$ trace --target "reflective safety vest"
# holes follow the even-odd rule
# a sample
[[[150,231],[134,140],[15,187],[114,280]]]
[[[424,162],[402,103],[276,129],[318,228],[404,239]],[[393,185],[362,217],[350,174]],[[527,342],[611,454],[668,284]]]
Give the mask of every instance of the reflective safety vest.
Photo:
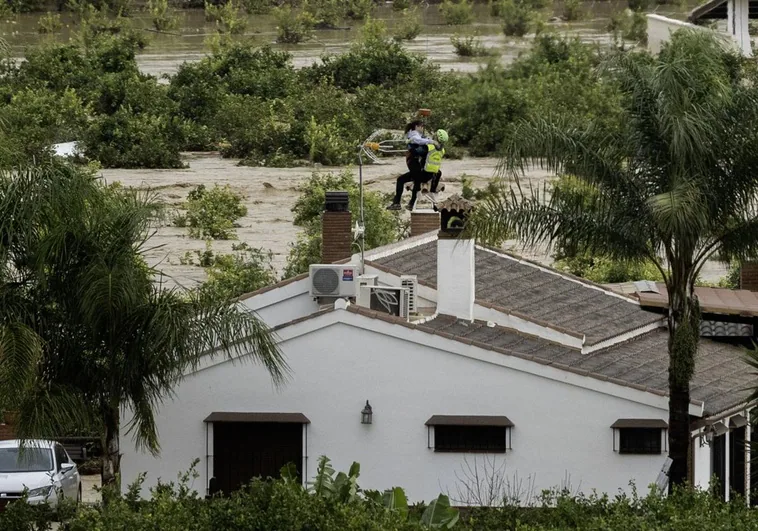
[[[424,172],[435,174],[440,171],[441,163],[445,152],[444,148],[438,149],[432,144],[428,144],[428,153],[426,157],[426,162],[423,169]]]

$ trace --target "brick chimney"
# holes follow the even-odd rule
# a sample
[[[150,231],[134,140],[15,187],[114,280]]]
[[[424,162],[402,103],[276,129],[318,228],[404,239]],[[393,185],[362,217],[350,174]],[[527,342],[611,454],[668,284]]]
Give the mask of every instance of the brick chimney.
[[[754,291],[758,291],[758,262],[743,262],[740,267],[740,289]]]
[[[326,264],[336,262],[351,257],[352,234],[351,215],[349,208],[349,197],[347,191],[328,191],[325,198],[325,208],[322,218],[322,262]]]
[[[430,209],[420,209],[411,212],[411,228],[410,235],[411,237],[416,236],[430,232],[440,230],[440,213]]]
[[[437,205],[440,215],[440,227],[437,244],[437,312],[441,314],[452,315],[461,319],[473,321],[475,296],[475,241],[465,234],[465,224],[466,218],[473,208],[474,203],[455,195]]]

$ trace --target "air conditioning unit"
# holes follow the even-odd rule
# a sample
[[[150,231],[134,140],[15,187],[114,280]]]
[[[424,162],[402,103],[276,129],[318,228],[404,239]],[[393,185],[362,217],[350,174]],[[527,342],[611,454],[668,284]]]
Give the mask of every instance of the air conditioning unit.
[[[401,275],[400,279],[401,281],[401,286],[408,289],[408,309],[409,313],[413,314],[417,313],[417,301],[418,281],[416,275]]]
[[[363,307],[379,312],[408,319],[409,315],[408,302],[408,289],[403,287],[381,286],[362,286],[357,296],[356,301],[357,305]]]
[[[361,288],[364,286],[376,286],[378,283],[378,275],[358,275],[358,281],[356,289],[356,296],[360,296]]]
[[[337,298],[354,297],[356,294],[356,279],[358,275],[359,268],[355,265],[349,264],[333,265],[335,264],[314,264],[309,266],[310,286],[310,295],[314,297],[333,297]]]

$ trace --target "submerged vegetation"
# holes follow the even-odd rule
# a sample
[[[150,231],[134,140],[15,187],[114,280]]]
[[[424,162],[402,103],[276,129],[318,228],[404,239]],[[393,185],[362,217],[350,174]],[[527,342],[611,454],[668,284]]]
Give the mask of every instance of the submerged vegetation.
[[[591,115],[604,116],[611,122],[616,114],[616,90],[594,71],[603,53],[599,48],[551,35],[538,36],[531,51],[506,68],[493,61],[476,74],[461,75],[443,71],[423,56],[409,52],[399,42],[415,37],[419,29],[414,10],[407,13],[406,24],[391,36],[383,22],[368,20],[359,38],[342,55],[326,55],[310,66],[296,69],[289,53],[243,40],[218,39],[210,55],[198,62],[184,64],[164,83],[139,71],[135,56],[146,44],[144,35],[129,29],[121,19],[107,20],[84,9],[85,24],[77,39],[65,44],[50,42],[30,50],[23,61],[8,61],[0,83],[0,167],[9,167],[33,157],[38,161],[50,156],[52,143],[78,140],[84,159],[96,160],[104,167],[143,168],[181,168],[180,151],[220,150],[222,156],[238,158],[248,165],[287,166],[302,164],[344,165],[355,161],[355,146],[376,128],[400,129],[418,107],[434,108],[431,126],[449,129],[455,146],[476,155],[494,155],[515,121],[536,114],[557,114],[579,120]],[[234,33],[242,3],[206,6],[207,15],[218,22],[220,32]],[[292,27],[279,23],[279,40],[291,42],[304,38],[317,22],[307,17]],[[155,28],[171,28],[173,15],[165,2],[155,0],[150,3]],[[464,55],[484,55],[490,53],[473,37],[455,37],[457,51]],[[289,6],[275,7],[285,21]]]

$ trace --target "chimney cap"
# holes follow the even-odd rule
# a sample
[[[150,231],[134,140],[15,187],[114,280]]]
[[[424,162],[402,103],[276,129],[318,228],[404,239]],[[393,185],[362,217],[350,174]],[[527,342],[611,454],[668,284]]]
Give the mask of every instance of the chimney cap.
[[[468,216],[474,208],[475,203],[456,194],[438,203],[434,208],[440,212],[440,231],[437,237],[444,238],[453,238],[458,236],[464,232],[466,221]]]
[[[469,200],[464,198],[458,194],[454,194],[446,199],[437,203],[434,209],[441,212],[446,211],[456,211],[466,213],[470,212],[475,207],[475,202]]]
[[[325,210],[333,212],[345,212],[349,211],[349,196],[347,191],[327,191],[325,194]]]

